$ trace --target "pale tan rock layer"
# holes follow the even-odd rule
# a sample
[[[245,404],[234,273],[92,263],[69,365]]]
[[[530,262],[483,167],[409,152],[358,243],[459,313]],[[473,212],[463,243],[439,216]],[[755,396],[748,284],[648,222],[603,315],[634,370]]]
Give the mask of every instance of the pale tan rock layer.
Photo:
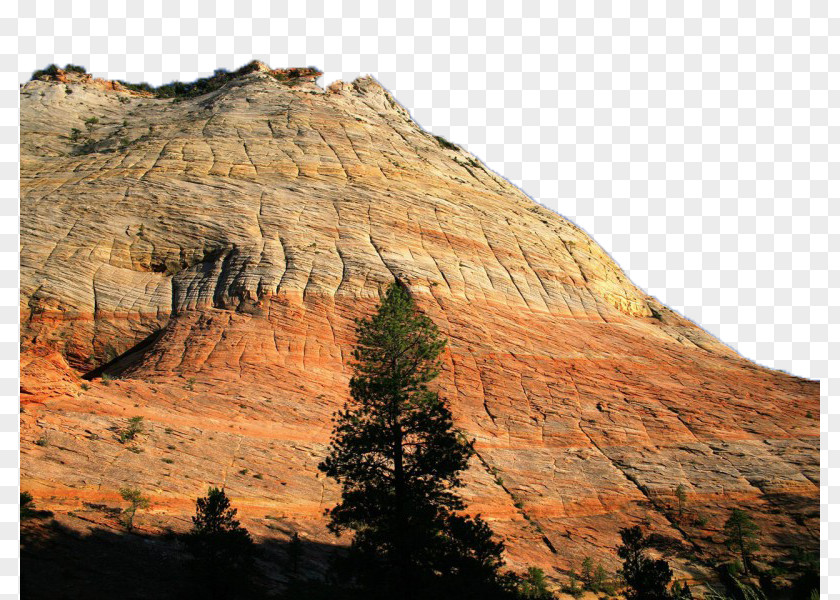
[[[328,541],[322,512],[336,500],[336,488],[315,470],[329,439],[330,416],[346,399],[354,318],[370,313],[385,285],[398,276],[450,340],[439,387],[479,452],[462,493],[507,541],[510,564],[566,569],[588,554],[613,566],[618,527],[640,523],[710,558],[722,551],[720,527],[732,506],[748,506],[760,519],[767,553],[818,545],[818,384],[756,366],[635,287],[602,249],[572,223],[536,204],[463,150],[452,150],[418,127],[386,91],[368,77],[322,90],[310,81],[287,85],[258,70],[204,96],[180,101],[156,99],[90,82],[30,82],[21,89],[21,152],[22,484],[43,508],[107,519],[83,503],[119,505],[118,488],[133,484],[153,497],[148,526],[186,527],[194,498],[210,484],[223,484],[258,536],[281,536],[265,518],[286,517],[313,538]],[[707,517],[704,525],[666,515],[678,483],[689,489],[689,512]],[[136,414],[148,424],[133,453],[113,432]],[[138,346],[106,370],[122,378],[83,383],[79,376]],[[682,561],[683,572],[701,576],[704,568]],[[73,127],[91,140],[71,141]]]

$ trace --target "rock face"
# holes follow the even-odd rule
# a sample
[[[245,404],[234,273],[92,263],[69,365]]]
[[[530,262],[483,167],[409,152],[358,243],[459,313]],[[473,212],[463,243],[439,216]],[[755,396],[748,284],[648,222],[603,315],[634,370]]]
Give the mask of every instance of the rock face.
[[[135,486],[151,497],[152,507],[136,517],[141,531],[183,530],[207,485],[224,485],[257,538],[284,538],[295,528],[308,540],[341,545],[324,530],[323,511],[336,501],[336,487],[315,470],[329,440],[331,415],[346,399],[355,319],[371,312],[387,284],[397,276],[450,340],[439,387],[478,452],[462,494],[506,541],[511,566],[539,565],[557,577],[588,555],[614,568],[619,527],[639,524],[706,561],[723,555],[721,528],[731,507],[747,507],[761,525],[763,552],[774,556],[794,546],[817,550],[819,529],[818,384],[754,365],[635,287],[602,249],[571,222],[540,206],[464,151],[423,131],[385,90],[369,77],[320,89],[310,78],[279,78],[260,67],[203,96],[167,101],[81,77],[29,82],[21,88],[21,321],[22,351],[21,484],[65,526],[116,528],[107,508],[123,506],[118,489]],[[132,416],[144,416],[146,430],[132,443],[119,443],[118,432]],[[694,560],[677,558],[675,565],[685,576],[703,577],[708,571]],[[686,516],[676,517],[674,491],[680,483],[688,490]]]

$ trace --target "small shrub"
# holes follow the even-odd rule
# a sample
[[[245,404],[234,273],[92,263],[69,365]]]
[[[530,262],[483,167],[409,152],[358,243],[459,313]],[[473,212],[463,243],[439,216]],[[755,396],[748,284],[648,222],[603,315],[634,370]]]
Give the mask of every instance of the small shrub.
[[[163,458],[162,461],[163,462],[167,464],[173,464],[174,462],[174,460],[170,458]]]
[[[88,383],[84,382],[80,385],[81,389],[86,391],[90,389],[90,385]]]
[[[687,499],[687,495],[685,486],[683,484],[679,484],[675,489],[675,497],[677,501],[677,516],[678,520],[682,520],[683,513]]]
[[[75,127],[71,129],[71,132],[69,138],[71,141],[75,142],[79,141],[81,134],[82,133],[80,129]]]
[[[523,576],[519,585],[519,597],[530,600],[549,600],[555,597],[548,588],[544,572],[539,567],[529,567],[526,575]]]
[[[87,126],[91,126],[99,123],[99,121],[98,117],[94,116],[92,116],[84,121],[85,125]]]
[[[239,474],[241,475],[245,475],[248,473],[248,469],[246,468],[242,468],[244,469],[239,470]]]
[[[256,479],[262,480],[263,479],[263,475],[258,473],[259,474],[255,474],[252,476]]]
[[[58,74],[59,68],[56,64],[49,64],[45,69],[41,70],[37,70],[31,75],[31,80],[37,79],[43,76],[54,76]]]
[[[38,438],[35,442],[36,446],[45,447],[49,445],[49,443],[48,436],[45,434]]]
[[[119,438],[120,443],[125,443],[128,441],[133,441],[139,434],[143,432],[144,426],[144,420],[142,416],[136,416],[130,418],[126,427],[120,431]]]
[[[193,391],[196,380],[194,377],[190,377],[187,381],[184,387],[189,391]]]
[[[584,591],[579,585],[577,576],[573,568],[569,574],[569,583],[563,588],[563,592],[573,596],[573,597],[578,598],[583,595]]]
[[[455,151],[459,150],[459,147],[440,136],[434,136],[440,146],[446,149]]]
[[[607,572],[600,563],[596,564],[590,557],[585,557],[582,562],[580,578],[584,589],[590,591],[597,593],[603,592],[611,595],[614,591],[613,587],[609,585]]]
[[[150,506],[150,502],[149,498],[143,495],[139,489],[126,487],[120,489],[120,495],[125,501],[129,502],[129,506],[122,511],[121,517],[121,521],[128,531],[134,530],[134,520],[137,510],[141,509],[145,509]]]

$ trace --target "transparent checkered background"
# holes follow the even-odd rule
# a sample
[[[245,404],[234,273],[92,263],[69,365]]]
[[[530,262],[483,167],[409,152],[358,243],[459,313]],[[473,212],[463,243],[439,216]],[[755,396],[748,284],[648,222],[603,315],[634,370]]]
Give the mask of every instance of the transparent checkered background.
[[[2,142],[0,146],[0,231],[6,235],[0,251],[0,269],[11,269],[16,257],[16,87],[50,62],[82,64],[96,76],[156,84],[205,76],[218,67],[234,69],[256,57],[274,67],[314,65],[325,71],[322,84],[372,73],[423,127],[465,147],[540,202],[575,221],[605,247],[638,285],[759,363],[822,381],[822,565],[824,593],[840,600],[840,473],[826,467],[840,465],[840,408],[831,409],[827,398],[840,394],[840,376],[829,377],[829,360],[840,352],[840,294],[837,289],[840,239],[829,234],[840,229],[840,189],[837,178],[840,47],[840,2],[833,0],[780,1],[626,2],[511,2],[365,1],[340,2],[260,1],[46,2],[27,0],[5,6],[0,28]],[[18,580],[2,561],[16,555],[14,544],[0,546],[0,594],[15,592]],[[13,322],[16,290],[0,289],[0,318]],[[14,483],[17,469],[0,469],[0,486]],[[17,450],[14,434],[1,438],[0,451]],[[15,519],[14,505],[0,509],[0,522]],[[16,343],[14,328],[2,330],[2,344]],[[0,270],[2,286],[14,285],[14,273]],[[17,410],[10,395],[2,412],[11,415]],[[14,494],[0,493],[0,500],[10,502]],[[16,420],[3,421],[10,433]]]

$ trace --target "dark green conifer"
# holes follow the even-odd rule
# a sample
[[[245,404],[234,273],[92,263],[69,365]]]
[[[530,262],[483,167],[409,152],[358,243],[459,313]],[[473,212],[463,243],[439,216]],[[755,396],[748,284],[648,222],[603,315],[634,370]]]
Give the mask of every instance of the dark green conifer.
[[[357,341],[350,384],[351,401],[336,416],[329,454],[319,468],[342,485],[341,501],[329,511],[331,530],[337,534],[345,529],[354,532],[349,571],[368,596],[412,598],[428,597],[493,598],[514,587],[513,578],[500,575],[502,543],[494,541],[492,531],[482,519],[459,514],[466,504],[455,492],[462,484],[460,474],[467,467],[472,447],[454,428],[451,413],[444,400],[428,386],[440,374],[440,355],[446,343],[433,322],[419,311],[406,288],[395,282],[388,289],[375,314],[357,322]]]

